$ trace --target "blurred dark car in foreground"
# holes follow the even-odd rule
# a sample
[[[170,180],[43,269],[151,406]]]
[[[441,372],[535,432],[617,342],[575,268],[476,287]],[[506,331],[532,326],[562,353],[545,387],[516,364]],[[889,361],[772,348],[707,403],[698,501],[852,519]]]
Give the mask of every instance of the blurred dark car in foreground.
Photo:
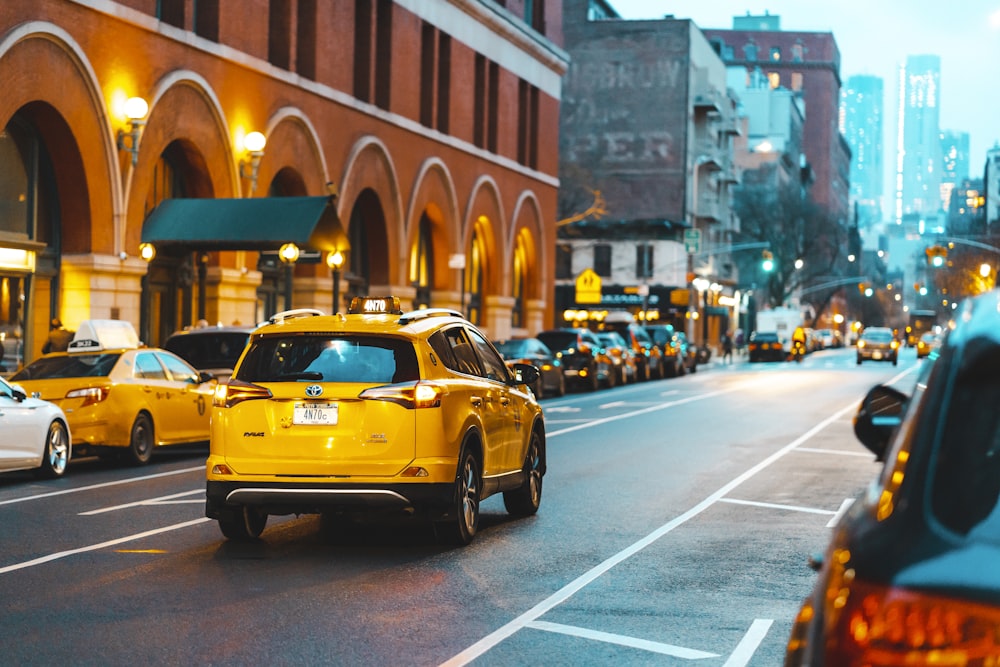
[[[924,365],[911,398],[888,386],[876,386],[864,399],[855,418],[854,430],[860,440],[885,464],[881,474],[838,522],[822,561],[817,583],[798,614],[788,644],[785,666],[936,665],[1000,665],[1000,460],[1000,332],[1000,292],[995,291],[962,304],[956,314],[957,327],[945,338],[936,361]]]
[[[777,333],[773,332],[753,332],[748,343],[748,357],[750,362],[771,361],[780,361],[785,360],[787,356],[782,342],[779,338]]]
[[[886,327],[868,327],[862,333],[856,345],[857,353],[857,364],[861,365],[864,360],[889,361],[896,366],[898,362],[898,352],[899,344],[890,328]]]
[[[536,337],[558,356],[562,363],[566,379],[570,383],[585,390],[596,391],[602,382],[606,382],[611,369],[610,361],[603,349],[600,341],[593,332],[585,328],[561,328],[540,332]]]
[[[540,371],[539,379],[530,387],[538,399],[548,395],[561,396],[565,395],[565,379],[561,360],[541,341],[536,338],[513,338],[500,341],[493,341],[495,346],[509,368],[514,369],[514,365],[520,363],[528,364],[536,367]]]

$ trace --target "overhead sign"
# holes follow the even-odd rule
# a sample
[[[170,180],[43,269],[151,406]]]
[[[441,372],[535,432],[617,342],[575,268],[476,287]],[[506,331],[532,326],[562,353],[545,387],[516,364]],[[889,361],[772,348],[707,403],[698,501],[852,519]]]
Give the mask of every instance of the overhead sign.
[[[694,228],[684,230],[684,239],[685,251],[689,254],[697,254],[700,252],[701,234],[701,230]]]
[[[576,304],[596,304],[601,303],[602,286],[602,282],[601,278],[593,269],[587,268],[576,278]]]

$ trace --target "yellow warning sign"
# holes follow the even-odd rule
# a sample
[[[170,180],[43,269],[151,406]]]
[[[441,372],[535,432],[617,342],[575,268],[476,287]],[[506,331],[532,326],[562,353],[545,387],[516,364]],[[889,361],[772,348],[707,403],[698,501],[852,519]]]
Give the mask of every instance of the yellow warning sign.
[[[575,285],[576,289],[576,304],[597,304],[601,302],[602,288],[602,281],[600,276],[591,268],[586,269],[577,277]]]

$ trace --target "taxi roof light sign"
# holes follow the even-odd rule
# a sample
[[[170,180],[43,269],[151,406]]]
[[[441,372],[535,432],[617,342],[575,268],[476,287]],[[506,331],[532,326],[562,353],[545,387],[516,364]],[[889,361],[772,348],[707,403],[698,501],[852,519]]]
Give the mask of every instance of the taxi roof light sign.
[[[366,296],[364,297],[354,297],[351,302],[348,312],[350,314],[393,314],[397,315],[402,314],[400,299],[394,296],[374,297]]]
[[[80,324],[68,346],[68,352],[89,352],[110,349],[132,349],[140,347],[139,338],[131,322],[119,320],[85,320]]]

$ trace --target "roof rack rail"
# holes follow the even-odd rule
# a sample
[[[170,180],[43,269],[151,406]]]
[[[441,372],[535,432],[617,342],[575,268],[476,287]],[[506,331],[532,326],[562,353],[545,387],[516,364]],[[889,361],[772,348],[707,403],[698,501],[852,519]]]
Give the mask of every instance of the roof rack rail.
[[[400,316],[399,323],[404,324],[431,317],[440,317],[445,316],[458,317],[464,319],[468,319],[461,312],[453,309],[443,308],[427,308],[405,313]]]
[[[305,308],[295,309],[287,310],[276,313],[269,318],[268,323],[273,324],[280,323],[286,320],[326,315],[325,313],[317,309]]]

